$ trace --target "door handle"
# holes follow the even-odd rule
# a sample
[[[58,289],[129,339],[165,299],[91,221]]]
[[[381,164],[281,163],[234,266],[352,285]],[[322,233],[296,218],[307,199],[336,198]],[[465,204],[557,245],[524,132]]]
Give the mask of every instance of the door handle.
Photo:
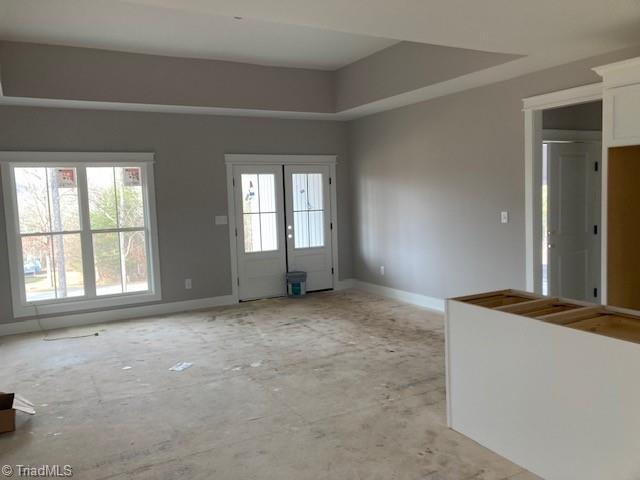
[[[549,243],[547,244],[547,248],[552,249],[550,248],[555,248],[555,244]]]

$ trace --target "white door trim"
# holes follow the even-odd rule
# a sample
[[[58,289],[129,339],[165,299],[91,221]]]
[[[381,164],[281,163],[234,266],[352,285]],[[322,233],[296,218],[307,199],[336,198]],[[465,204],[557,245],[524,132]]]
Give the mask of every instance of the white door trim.
[[[544,129],[542,132],[542,142],[596,142],[598,143],[602,141],[602,131],[586,130],[571,130],[549,129]]]
[[[542,110],[590,102],[603,99],[603,83],[600,82],[572,88],[529,97],[523,99],[523,110]]]
[[[534,188],[541,183],[542,167],[541,169],[543,132],[542,125],[542,111],[547,109],[586,103],[603,99],[603,83],[596,83],[526,98],[523,98],[525,154],[525,256],[526,290],[540,293],[541,283],[541,269],[535,266],[541,264],[541,250],[535,246],[539,244],[536,239],[541,239],[541,206],[540,189]],[[606,263],[606,230],[604,222],[604,214],[606,210],[605,179],[603,174],[602,202],[603,221],[601,226],[602,254],[603,264]],[[606,301],[606,270],[603,269],[601,283],[602,292],[601,299]]]
[[[226,166],[227,178],[227,191],[228,213],[228,227],[230,247],[231,271],[232,297],[235,303],[239,302],[238,273],[237,251],[236,238],[237,230],[236,222],[235,201],[233,181],[233,164],[227,162]]]
[[[277,165],[298,164],[331,164],[335,165],[337,162],[337,156],[333,155],[299,155],[247,154],[225,154],[225,164],[235,164],[233,165],[244,164],[256,165],[263,164]]]
[[[232,296],[235,302],[239,302],[238,281],[238,267],[236,237],[236,218],[233,179],[233,165],[240,165],[301,165],[310,164],[329,165],[331,178],[331,221],[333,225],[332,234],[332,249],[334,273],[333,278],[333,288],[337,289],[339,285],[339,273],[337,203],[337,184],[336,173],[337,155],[288,155],[256,154],[225,154],[225,158],[227,177],[227,192],[228,214],[231,272]]]

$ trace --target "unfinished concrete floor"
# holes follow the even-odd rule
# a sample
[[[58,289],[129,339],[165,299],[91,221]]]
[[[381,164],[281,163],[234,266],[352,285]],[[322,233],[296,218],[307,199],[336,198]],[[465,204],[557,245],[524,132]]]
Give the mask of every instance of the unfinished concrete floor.
[[[19,415],[16,433],[0,435],[0,464],[70,464],[77,479],[265,479],[282,480],[329,479],[528,480],[536,477],[468,439],[446,428],[443,317],[413,306],[354,291],[310,295],[301,300],[274,299],[197,312],[48,332],[48,338],[99,332],[99,336],[43,342],[43,333],[0,338],[0,388],[21,393],[37,405],[36,416]],[[194,362],[192,367],[179,373],[167,369],[179,361]]]

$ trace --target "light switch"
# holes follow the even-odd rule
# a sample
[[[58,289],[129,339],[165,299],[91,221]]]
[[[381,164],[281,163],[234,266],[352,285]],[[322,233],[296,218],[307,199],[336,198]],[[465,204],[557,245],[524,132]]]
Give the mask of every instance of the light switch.
[[[501,223],[503,224],[507,224],[509,221],[509,215],[508,211],[502,211],[501,214]]]
[[[227,225],[228,223],[228,217],[226,216],[215,216],[215,225]]]

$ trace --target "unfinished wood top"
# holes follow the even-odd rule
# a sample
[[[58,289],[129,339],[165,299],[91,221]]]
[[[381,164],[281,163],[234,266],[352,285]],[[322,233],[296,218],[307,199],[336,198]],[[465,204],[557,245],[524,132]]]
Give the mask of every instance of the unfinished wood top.
[[[567,325],[568,327],[589,332],[638,343],[640,343],[640,319],[621,315],[606,314],[595,317],[571,323]]]
[[[544,298],[540,299],[523,302],[517,304],[504,306],[495,308],[498,310],[516,314],[524,315],[530,317],[539,317],[545,315],[560,313],[582,308],[582,305],[572,303],[556,298]]]
[[[539,295],[521,291],[508,289],[509,290],[503,290],[454,298],[455,300],[489,308],[494,308],[502,306],[511,305],[541,298]]]
[[[506,313],[523,316],[536,320],[636,343],[640,343],[640,315],[629,314],[623,309],[552,297],[545,297],[527,292],[522,292],[515,290],[503,290],[454,298],[453,300]]]
[[[536,318],[543,321],[560,325],[566,325],[573,322],[590,318],[604,311],[604,308],[599,306],[593,306],[589,307],[583,307],[567,311],[546,314],[537,316]]]
[[[557,298],[537,298],[539,299],[530,300],[514,304],[505,305],[496,307],[495,309],[501,311],[512,313],[522,313],[551,305],[553,302],[557,301]]]

